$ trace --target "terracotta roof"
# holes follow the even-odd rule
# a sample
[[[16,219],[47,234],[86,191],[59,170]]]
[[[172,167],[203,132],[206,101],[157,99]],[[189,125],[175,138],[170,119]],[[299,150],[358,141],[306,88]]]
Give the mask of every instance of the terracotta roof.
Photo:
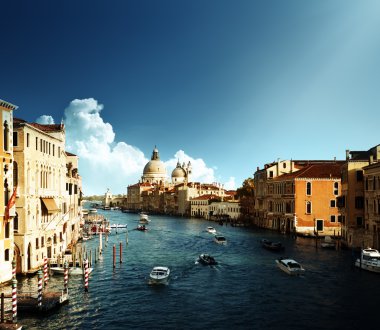
[[[273,179],[273,181],[280,181],[293,179],[298,178],[341,178],[341,173],[342,165],[346,162],[342,161],[341,162],[337,161],[336,163],[330,163],[306,165],[305,167],[295,172],[284,174]]]
[[[42,131],[47,132],[53,132],[62,131],[64,127],[64,125],[62,124],[42,124],[34,123],[30,123],[28,124]]]
[[[208,194],[206,195],[202,195],[194,198],[191,200],[208,200],[216,198],[219,198],[219,196],[212,194]]]
[[[71,153],[67,151],[65,151],[66,155],[69,156],[78,156],[75,154]]]

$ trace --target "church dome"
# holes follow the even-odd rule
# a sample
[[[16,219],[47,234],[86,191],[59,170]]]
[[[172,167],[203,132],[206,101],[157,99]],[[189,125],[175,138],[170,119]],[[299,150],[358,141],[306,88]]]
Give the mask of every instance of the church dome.
[[[176,167],[172,172],[172,178],[176,177],[177,178],[181,178],[186,176],[185,170],[181,167]]]
[[[150,160],[145,166],[143,172],[144,175],[151,174],[166,174],[166,169],[164,163],[160,160]]]
[[[143,182],[157,183],[164,182],[166,179],[166,168],[164,162],[161,161],[159,157],[158,149],[155,147],[152,154],[151,160],[145,165],[142,178]]]

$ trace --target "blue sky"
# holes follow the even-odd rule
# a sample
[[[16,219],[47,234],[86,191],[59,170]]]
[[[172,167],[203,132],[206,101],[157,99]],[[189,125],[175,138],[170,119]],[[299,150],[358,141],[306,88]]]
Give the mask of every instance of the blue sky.
[[[85,194],[104,193],[108,187],[114,193],[124,193],[128,185],[138,181],[154,147],[158,147],[161,157],[167,164],[169,175],[178,158],[182,161],[191,160],[195,166],[194,177],[200,181],[221,182],[228,188],[239,187],[245,178],[252,176],[257,167],[278,159],[344,159],[345,150],[367,150],[380,142],[378,130],[380,94],[379,89],[380,65],[380,1],[327,0],[315,1],[290,0],[244,1],[203,0],[183,1],[158,0],[114,1],[3,1],[0,5],[0,35],[2,43],[0,50],[0,98],[20,106],[13,115],[34,122],[41,116],[56,123],[65,120],[68,150],[79,155]]]

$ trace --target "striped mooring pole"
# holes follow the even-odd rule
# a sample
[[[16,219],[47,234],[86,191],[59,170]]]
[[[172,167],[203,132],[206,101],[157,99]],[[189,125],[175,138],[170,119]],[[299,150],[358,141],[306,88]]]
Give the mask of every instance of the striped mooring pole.
[[[44,260],[44,285],[45,287],[48,283],[49,276],[48,275],[48,265],[47,258],[45,255]]]
[[[43,275],[41,269],[39,269],[37,273],[38,279],[38,308],[41,309],[42,307],[42,291]]]
[[[17,322],[17,288],[16,269],[16,262],[15,257],[12,261],[12,321],[15,325]]]
[[[68,278],[69,268],[67,260],[65,260],[64,267],[64,292],[67,293],[68,293]]]
[[[89,281],[88,276],[89,278],[88,269],[88,259],[86,259],[85,262],[85,292],[88,292],[88,279]]]
[[[12,321],[15,325],[17,322],[17,280],[18,279],[14,278],[12,280]]]
[[[117,267],[116,266],[116,247],[114,243],[113,248],[113,268]]]

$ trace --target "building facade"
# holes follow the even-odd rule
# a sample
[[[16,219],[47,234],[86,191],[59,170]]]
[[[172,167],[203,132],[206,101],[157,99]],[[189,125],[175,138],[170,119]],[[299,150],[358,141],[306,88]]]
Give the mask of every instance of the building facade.
[[[18,168],[14,166],[13,159],[13,145],[14,141],[13,126],[13,112],[18,107],[6,101],[0,100],[0,114],[2,133],[0,136],[0,160],[1,164],[0,169],[0,176],[3,187],[0,191],[0,200],[2,201],[0,204],[0,284],[12,280],[12,261],[14,257],[14,228],[15,206],[14,207],[17,191],[17,176],[14,175],[14,170]]]
[[[69,198],[65,185],[71,181],[66,177],[67,169],[65,149],[65,131],[63,125],[42,125],[34,123],[29,123],[23,120],[14,118],[14,131],[17,136],[17,144],[14,143],[14,161],[17,165],[18,185],[18,197],[16,203],[17,228],[15,228],[15,254],[17,258],[17,273],[25,273],[34,272],[43,265],[44,257],[53,258],[63,253],[72,240],[68,241],[68,231],[71,225],[69,221],[71,212],[77,212],[76,208],[69,209],[74,204],[74,200],[67,202]]]

